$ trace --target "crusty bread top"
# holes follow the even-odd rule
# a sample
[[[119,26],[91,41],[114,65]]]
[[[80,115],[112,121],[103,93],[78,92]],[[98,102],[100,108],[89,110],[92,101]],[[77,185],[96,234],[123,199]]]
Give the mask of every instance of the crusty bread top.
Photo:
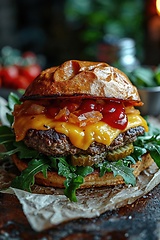
[[[135,105],[142,105],[137,89],[132,84],[126,75],[122,72],[116,68],[112,67],[105,63],[73,60],[65,62],[61,65],[57,67],[53,67],[42,71],[40,75],[34,80],[26,90],[25,94],[22,96],[21,100],[23,101],[27,99],[50,98],[64,97],[73,96],[96,97],[107,98],[113,98],[134,101],[138,104]]]

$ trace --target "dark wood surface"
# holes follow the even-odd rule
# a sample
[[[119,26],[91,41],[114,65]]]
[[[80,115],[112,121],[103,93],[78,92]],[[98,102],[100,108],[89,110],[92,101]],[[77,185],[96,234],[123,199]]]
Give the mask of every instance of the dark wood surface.
[[[99,217],[91,219],[80,219],[64,223],[50,229],[46,231],[39,232],[35,232],[30,226],[24,214],[23,213],[21,205],[15,195],[0,193],[0,240],[7,239],[12,239],[16,240],[23,239],[39,239],[43,240],[47,239],[62,240],[81,240],[85,239],[90,240],[160,240],[160,185],[159,185],[154,189],[147,195],[139,199],[134,203],[113,211],[108,211]]]

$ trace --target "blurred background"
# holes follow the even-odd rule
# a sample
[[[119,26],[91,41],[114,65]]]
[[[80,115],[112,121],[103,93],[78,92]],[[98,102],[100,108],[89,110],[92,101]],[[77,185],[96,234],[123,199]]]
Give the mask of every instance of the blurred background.
[[[18,70],[20,76],[25,76],[23,67],[34,65],[35,76],[40,70],[54,65],[58,65],[66,60],[73,59],[96,61],[104,61],[114,66],[116,66],[127,72],[133,72],[138,66],[148,67],[152,70],[159,67],[160,59],[160,17],[158,7],[160,4],[158,0],[86,0],[26,0],[0,0],[0,62],[3,69],[9,66],[20,66]],[[1,85],[6,86],[3,79],[11,73],[1,72]],[[16,70],[12,68],[12,76],[16,74]],[[17,88],[22,86],[18,86],[10,85],[9,87]]]

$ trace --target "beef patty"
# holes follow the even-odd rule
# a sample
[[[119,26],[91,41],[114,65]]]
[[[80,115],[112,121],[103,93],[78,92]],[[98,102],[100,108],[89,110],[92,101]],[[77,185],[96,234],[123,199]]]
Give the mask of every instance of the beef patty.
[[[104,152],[111,151],[127,144],[130,143],[134,142],[136,140],[137,136],[142,135],[145,131],[143,127],[139,126],[139,127],[132,128],[123,133],[119,134],[116,139],[112,142],[110,146],[95,142],[92,143],[87,150],[83,150],[76,147],[72,144],[67,136],[63,134],[59,133],[57,133],[54,129],[44,130],[36,130],[32,129],[28,130],[26,135],[24,139],[24,142],[27,146],[32,148],[43,154],[51,156],[63,156],[81,154],[93,156],[105,156]]]

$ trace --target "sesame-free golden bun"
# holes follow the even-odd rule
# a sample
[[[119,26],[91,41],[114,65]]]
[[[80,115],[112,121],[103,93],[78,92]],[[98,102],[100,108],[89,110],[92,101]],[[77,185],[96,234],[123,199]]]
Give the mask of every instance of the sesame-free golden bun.
[[[137,89],[123,72],[116,68],[111,66],[106,63],[100,62],[94,62],[73,60],[65,61],[62,65],[56,67],[52,67],[42,71],[40,75],[29,85],[21,99],[22,101],[30,99],[55,98],[71,97],[98,98],[102,98],[119,99],[129,101],[135,106],[139,106],[143,105],[140,99]]]

